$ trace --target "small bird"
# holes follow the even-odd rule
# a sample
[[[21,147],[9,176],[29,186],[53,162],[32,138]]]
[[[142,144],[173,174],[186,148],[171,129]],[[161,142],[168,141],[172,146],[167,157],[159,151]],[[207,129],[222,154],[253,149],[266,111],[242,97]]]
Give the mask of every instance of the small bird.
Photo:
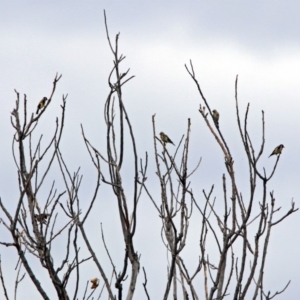
[[[220,116],[217,110],[214,109],[212,112],[212,117],[215,124],[218,129],[219,127],[219,118]]]
[[[160,133],[160,137],[163,143],[165,144],[166,143],[170,143],[174,145],[175,147],[175,145],[171,140],[165,133],[161,132]]]
[[[284,147],[284,146],[285,145],[281,144],[275,148],[269,157],[273,155],[277,155],[281,154],[282,150]]]
[[[49,214],[43,213],[41,214],[35,214],[34,216],[37,221],[44,224],[47,224],[47,219],[49,216]]]
[[[37,107],[36,115],[37,113],[38,115],[39,110],[43,108],[45,106],[47,99],[46,97],[43,97],[41,101],[39,103]]]
[[[89,281],[92,283],[91,289],[94,289],[98,287],[99,283],[99,279],[98,278],[94,278]]]

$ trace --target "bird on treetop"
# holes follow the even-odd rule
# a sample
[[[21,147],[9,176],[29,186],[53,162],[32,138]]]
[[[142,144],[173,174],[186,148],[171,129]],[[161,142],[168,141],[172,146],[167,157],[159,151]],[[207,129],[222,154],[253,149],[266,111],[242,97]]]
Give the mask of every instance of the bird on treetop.
[[[212,112],[212,117],[215,124],[218,129],[219,127],[219,119],[220,115],[217,110],[214,109]]]
[[[164,144],[166,143],[170,143],[174,145],[175,147],[175,145],[172,141],[165,133],[161,132],[160,133],[160,137],[161,139]]]
[[[269,157],[273,155],[280,155],[282,151],[282,149],[285,147],[283,146],[285,145],[281,144],[275,148]]]
[[[46,97],[43,97],[41,101],[39,103],[37,107],[36,115],[37,113],[38,115],[39,110],[43,108],[45,106],[47,99]]]

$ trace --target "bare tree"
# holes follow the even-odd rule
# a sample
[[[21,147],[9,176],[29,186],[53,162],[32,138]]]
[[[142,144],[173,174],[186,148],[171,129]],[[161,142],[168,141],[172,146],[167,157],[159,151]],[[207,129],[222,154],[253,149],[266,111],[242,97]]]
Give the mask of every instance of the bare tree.
[[[20,109],[20,94],[16,92],[17,98],[15,107],[13,110],[11,120],[12,125],[16,131],[13,138],[13,156],[17,167],[20,195],[17,204],[16,210],[11,215],[1,201],[0,203],[1,209],[5,214],[7,221],[1,219],[2,223],[10,233],[13,241],[9,243],[1,242],[1,244],[10,247],[14,247],[17,251],[21,264],[39,292],[44,299],[50,299],[43,287],[29,262],[28,256],[33,256],[48,273],[51,281],[58,295],[59,299],[69,299],[66,289],[68,278],[72,270],[77,267],[79,263],[74,259],[67,269],[65,268],[69,257],[70,239],[73,232],[74,224],[72,216],[63,227],[54,232],[54,226],[57,218],[56,209],[60,199],[65,192],[57,194],[54,190],[54,183],[50,188],[49,194],[45,203],[38,202],[38,193],[52,165],[57,154],[62,135],[64,124],[65,103],[66,97],[63,97],[61,124],[56,119],[56,128],[52,138],[46,147],[41,147],[42,135],[35,146],[33,142],[33,133],[38,124],[38,122],[51,102],[53,96],[58,82],[61,76],[56,75],[53,84],[53,89],[45,105],[36,117],[32,112],[29,120],[27,120],[27,98],[24,94],[23,111],[23,115]],[[54,265],[55,259],[51,254],[51,248],[54,240],[68,227],[68,242],[66,246],[66,258],[61,262],[61,266],[56,269]],[[50,156],[46,168],[40,167],[47,154]],[[16,286],[20,283],[16,280]],[[65,272],[61,275],[61,271]]]
[[[274,175],[282,152],[277,153],[276,161],[270,174],[258,167],[265,146],[265,119],[262,111],[262,141],[258,151],[254,148],[247,125],[250,105],[248,105],[242,122],[238,100],[238,76],[235,83],[235,99],[237,126],[248,163],[249,188],[245,191],[237,184],[234,159],[224,133],[219,113],[210,107],[197,80],[192,62],[185,68],[198,90],[201,102],[199,113],[223,154],[227,173],[219,175],[222,180],[222,205],[216,206],[215,186],[208,191],[203,189],[203,196],[193,192],[193,188],[200,183],[191,180],[201,163],[201,157],[193,170],[189,171],[191,119],[187,119],[187,130],[174,152],[170,150],[167,140],[157,135],[154,114],[152,118],[154,151],[157,181],[157,190],[160,189],[160,200],[153,196],[157,191],[147,188],[148,153],[143,161],[139,158],[134,131],[123,100],[123,87],[135,76],[129,76],[129,69],[122,73],[121,64],[125,58],[119,51],[119,34],[111,41],[104,12],[107,40],[113,56],[113,66],[108,78],[109,91],[104,106],[104,116],[106,135],[103,140],[106,144],[106,154],[97,148],[81,125],[81,132],[88,154],[97,174],[92,197],[86,210],[82,205],[80,190],[82,179],[79,168],[73,173],[68,166],[60,146],[64,127],[67,95],[62,97],[61,118],[56,120],[56,128],[46,147],[42,143],[43,136],[36,138],[36,130],[42,117],[51,103],[61,76],[56,75],[50,96],[42,99],[35,114],[27,112],[27,96],[24,95],[23,106],[18,92],[15,106],[11,114],[11,123],[15,131],[12,148],[18,176],[19,196],[14,212],[9,212],[7,201],[0,200],[1,214],[1,224],[11,236],[11,241],[1,241],[0,245],[15,248],[18,259],[14,295],[16,300],[18,287],[27,274],[43,299],[51,299],[49,285],[55,290],[58,299],[121,299],[125,296],[127,300],[142,297],[135,294],[140,268],[140,257],[136,249],[135,235],[139,221],[137,207],[142,193],[148,196],[159,216],[162,233],[162,242],[168,254],[166,265],[168,273],[161,299],[218,299],[272,299],[286,289],[289,282],[278,291],[266,292],[264,285],[264,272],[271,232],[273,227],[298,210],[292,200],[290,209],[276,218],[280,208],[276,204],[274,191],[268,194],[268,184]],[[119,270],[107,246],[103,230],[101,237],[106,253],[99,253],[93,247],[86,223],[98,198],[101,184],[108,186],[117,204],[117,212],[122,235],[116,238],[124,242],[119,254],[123,259],[123,265]],[[182,252],[186,245],[191,219],[201,216],[199,232],[199,260],[195,262],[193,270],[189,270],[185,262],[187,253]],[[48,197],[40,195],[51,170],[55,161],[65,188],[59,192],[54,181],[48,188]],[[91,287],[88,291],[88,280],[80,277],[81,265],[86,262],[95,265],[100,277],[90,278]],[[133,171],[132,188],[128,194],[124,185],[124,161],[131,162]],[[10,290],[0,261],[0,277],[5,299],[9,299]],[[145,298],[151,299],[151,291],[147,287],[147,270],[143,268]],[[37,274],[44,269],[50,278],[47,283],[41,283]],[[57,242],[64,251],[64,258],[59,260],[54,249]],[[213,255],[207,243],[208,239],[213,239],[218,256]],[[110,261],[110,271],[103,262],[103,254]],[[254,239],[248,234],[256,227]],[[65,243],[62,247],[59,238],[63,236]],[[198,277],[203,279],[203,288],[199,284]],[[22,267],[26,272],[21,275]],[[102,288],[98,285],[101,279]]]
[[[118,299],[122,299],[123,287],[122,282],[126,279],[128,272],[128,262],[131,266],[130,281],[127,293],[126,299],[133,299],[135,289],[140,266],[139,258],[134,246],[134,236],[136,231],[137,221],[137,206],[142,190],[147,168],[147,156],[145,167],[141,161],[140,171],[142,175],[140,179],[139,175],[138,164],[138,158],[134,133],[130,120],[123,101],[122,87],[135,76],[126,77],[130,70],[123,73],[120,70],[120,64],[126,58],[119,51],[118,46],[119,34],[116,35],[115,44],[112,43],[109,36],[105,12],[104,14],[107,37],[110,48],[114,58],[113,63],[113,67],[108,78],[108,82],[110,89],[104,108],[104,117],[107,131],[106,140],[106,156],[96,149],[89,141],[86,136],[82,126],[82,134],[88,151],[92,161],[98,172],[99,177],[103,182],[111,187],[118,204],[118,209],[125,247],[123,270],[117,275],[113,262],[112,265],[116,281],[115,286],[118,291]],[[125,127],[127,127],[129,132],[129,138],[132,148],[134,174],[133,191],[133,198],[131,199],[126,195],[123,180],[122,170],[125,154]],[[100,160],[106,165],[109,171],[109,177],[108,181],[104,176],[104,172],[100,169]],[[115,106],[118,109],[119,121],[118,124],[115,119]],[[94,260],[97,261],[96,255],[90,250]],[[85,243],[89,244],[84,234]],[[109,295],[113,300],[112,291]],[[100,272],[101,266],[97,263]],[[107,285],[107,290],[112,289]],[[115,74],[115,80],[112,78]],[[101,273],[105,279],[105,275]],[[119,134],[117,137],[117,130]]]

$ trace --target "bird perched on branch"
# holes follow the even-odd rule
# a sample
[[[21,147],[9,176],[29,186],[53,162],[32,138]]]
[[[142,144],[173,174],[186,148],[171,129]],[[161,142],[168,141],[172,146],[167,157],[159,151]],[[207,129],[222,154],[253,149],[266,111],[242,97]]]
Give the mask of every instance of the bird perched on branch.
[[[94,278],[89,281],[92,283],[91,289],[94,289],[98,287],[99,283],[99,279],[98,278]]]
[[[284,146],[285,145],[281,144],[275,148],[269,157],[273,155],[277,155],[281,154],[282,150],[284,147]]]
[[[217,110],[214,109],[212,112],[212,117],[215,124],[218,129],[219,127],[219,118],[220,116]]]
[[[40,215],[36,214],[34,216],[37,221],[44,224],[47,224],[47,219],[49,216],[49,214],[43,213],[39,214]]]
[[[169,143],[173,144],[175,147],[175,145],[172,141],[165,133],[161,132],[160,133],[160,137],[162,141],[164,144]]]
[[[39,103],[37,107],[36,115],[37,113],[38,115],[39,110],[43,108],[45,106],[47,99],[46,97],[43,97],[41,101]]]

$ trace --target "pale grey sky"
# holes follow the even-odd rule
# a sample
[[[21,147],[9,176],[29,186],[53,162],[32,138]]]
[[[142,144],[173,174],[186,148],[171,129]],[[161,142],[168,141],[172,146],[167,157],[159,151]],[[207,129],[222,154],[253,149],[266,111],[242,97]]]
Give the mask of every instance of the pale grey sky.
[[[176,144],[186,131],[187,117],[192,119],[192,145],[195,149],[192,155],[191,168],[201,155],[202,161],[197,177],[203,184],[200,189],[207,189],[213,184],[220,184],[221,173],[225,172],[222,155],[198,113],[200,100],[196,89],[184,67],[192,59],[197,76],[206,97],[213,108],[217,108],[221,115],[220,124],[233,152],[238,177],[245,172],[243,168],[246,161],[236,126],[234,99],[234,77],[239,74],[239,100],[242,113],[250,101],[249,125],[257,151],[261,140],[261,110],[265,111],[266,125],[266,145],[260,167],[270,171],[275,160],[267,157],[275,147],[282,143],[285,147],[276,173],[269,187],[274,192],[282,213],[288,210],[292,197],[299,207],[300,178],[300,131],[298,118],[300,94],[300,4],[296,1],[253,1],[249,2],[233,1],[229,3],[224,1],[63,1],[9,1],[0,3],[0,28],[1,46],[0,99],[3,107],[0,112],[2,148],[0,180],[0,196],[5,204],[17,195],[17,176],[11,153],[12,128],[10,122],[10,115],[16,98],[14,88],[21,94],[27,93],[29,111],[34,112],[41,97],[49,95],[56,72],[63,75],[58,85],[54,100],[40,122],[38,132],[53,131],[55,117],[60,115],[61,94],[68,94],[67,113],[63,149],[73,171],[80,165],[84,176],[83,189],[89,196],[88,182],[93,181],[93,170],[81,138],[80,123],[84,125],[88,135],[100,147],[104,148],[99,139],[104,132],[103,107],[108,90],[107,77],[112,65],[112,57],[105,35],[103,10],[106,9],[111,37],[120,32],[120,52],[125,55],[124,69],[131,67],[131,74],[136,76],[124,89],[124,99],[134,127],[140,157],[144,157],[145,150],[149,152],[149,184],[158,188],[154,170],[151,116],[156,113],[157,128],[167,132]],[[281,289],[289,279],[293,280],[287,291],[276,299],[294,299],[300,294],[299,277],[300,223],[298,212],[275,228],[271,239],[270,252],[265,275],[268,279],[270,289]],[[138,231],[136,248],[142,254],[141,265],[147,266],[147,257],[152,251],[143,244],[143,233]],[[157,215],[146,195],[138,208],[144,214]],[[155,299],[160,299],[164,286],[149,281],[149,289]],[[109,222],[114,223],[109,213],[100,218],[108,232]],[[147,237],[159,233],[160,223],[155,234],[146,225]],[[122,266],[123,254],[115,253],[115,258]],[[215,164],[220,172],[209,172]],[[166,250],[162,247],[159,251],[163,257]],[[3,260],[6,249],[0,248]],[[30,293],[29,285],[22,292]],[[143,293],[141,285],[136,293]],[[9,263],[15,267],[16,259]],[[113,238],[108,237],[108,241],[114,242]]]

